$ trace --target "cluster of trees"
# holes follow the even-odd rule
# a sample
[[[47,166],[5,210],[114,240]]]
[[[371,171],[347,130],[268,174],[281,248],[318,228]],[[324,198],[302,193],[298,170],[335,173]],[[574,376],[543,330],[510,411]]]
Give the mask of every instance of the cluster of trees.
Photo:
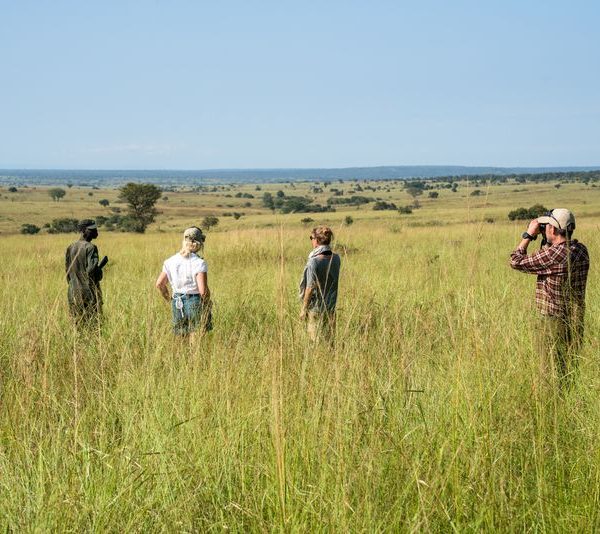
[[[324,206],[314,203],[313,199],[301,196],[287,196],[281,191],[277,191],[275,198],[270,192],[264,192],[262,200],[264,208],[265,207],[272,210],[279,209],[283,213],[308,213],[329,212],[336,211],[332,206]]]
[[[51,221],[43,226],[48,229],[48,233],[54,234],[61,233],[72,233],[78,231],[78,220],[74,218],[56,218]]]
[[[381,201],[376,201],[372,209],[377,211],[384,210],[396,210],[398,209],[396,205],[395,204],[391,202]]]
[[[153,223],[158,212],[155,207],[156,202],[162,194],[161,189],[152,184],[145,184],[129,183],[120,188],[119,199],[127,203],[128,207],[126,216],[115,213],[110,216],[97,216],[97,223],[109,231],[117,229],[123,231],[143,233],[149,224]],[[48,233],[68,233],[77,232],[78,219],[72,218],[57,218],[43,226],[48,229]],[[66,190],[59,188],[52,188],[48,192],[53,200],[58,201],[66,195]],[[42,229],[32,224],[24,224],[21,228],[21,234],[36,234]],[[109,202],[106,198],[99,201],[100,205],[108,207]]]
[[[54,234],[61,233],[70,233],[78,231],[77,224],[78,226],[78,220],[73,218],[55,218],[49,223],[44,224],[43,228],[47,229],[48,233]],[[41,228],[34,224],[27,223],[21,226],[20,233],[23,234],[33,235],[40,232]]]
[[[594,170],[590,171],[549,172],[543,173],[514,173],[502,175],[494,174],[460,175],[450,176],[432,177],[427,180],[430,188],[445,188],[455,190],[458,185],[456,182],[467,181],[475,185],[496,184],[511,182],[521,183],[532,182],[536,183],[555,182],[561,182],[565,183],[574,182],[578,182],[587,184],[591,182],[600,182],[600,170]],[[407,179],[405,182],[406,187],[422,180]]]
[[[414,202],[413,205],[401,206],[396,206],[394,203],[382,201],[378,201],[373,205],[373,210],[397,210],[401,214],[412,214],[413,210],[421,207],[420,203],[417,201]]]
[[[243,212],[225,212],[221,214],[224,217],[232,217],[236,220],[240,219],[241,217],[245,215],[245,213]]]
[[[541,204],[536,204],[528,208],[521,207],[511,211],[508,214],[509,220],[530,220],[541,216],[549,210]]]
[[[327,205],[343,205],[358,206],[376,201],[374,198],[370,197],[354,195],[354,196],[342,198],[330,197],[327,201]]]

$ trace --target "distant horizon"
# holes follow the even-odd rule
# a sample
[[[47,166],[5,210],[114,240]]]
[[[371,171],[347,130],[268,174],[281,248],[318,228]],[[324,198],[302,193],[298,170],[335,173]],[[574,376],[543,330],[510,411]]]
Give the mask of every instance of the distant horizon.
[[[337,181],[357,181],[428,179],[465,176],[502,176],[553,173],[595,172],[600,170],[600,166],[546,167],[428,166],[391,166],[328,168],[304,168],[176,170],[146,169],[98,169],[94,170],[76,169],[0,169],[0,184],[9,185],[30,184],[47,185],[74,184],[85,185],[108,185],[113,186],[132,181],[153,183],[167,185],[196,185],[238,183],[261,183]]]
[[[331,166],[292,166],[270,167],[266,166],[246,167],[176,168],[158,167],[154,168],[134,167],[43,167],[26,167],[0,166],[0,173],[6,171],[17,171],[42,172],[47,171],[58,172],[62,171],[75,172],[169,172],[215,172],[258,171],[288,171],[341,170],[364,169],[395,168],[457,168],[474,169],[485,168],[505,170],[519,169],[523,170],[546,169],[572,169],[577,170],[586,169],[595,170],[600,169],[600,164],[571,165],[567,164],[555,165],[503,165],[485,164],[481,165],[471,164],[379,164],[377,165],[353,165]]]

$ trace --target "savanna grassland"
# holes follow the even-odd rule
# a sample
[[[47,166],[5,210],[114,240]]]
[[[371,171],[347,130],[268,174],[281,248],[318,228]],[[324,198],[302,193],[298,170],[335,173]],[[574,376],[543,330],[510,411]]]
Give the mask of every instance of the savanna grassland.
[[[117,191],[72,187],[61,201],[53,202],[44,188],[0,191],[0,529],[7,531],[210,531],[463,532],[467,531],[550,532],[596,531],[600,526],[600,399],[598,258],[600,254],[600,188],[582,184],[508,184],[481,186],[481,196],[471,196],[473,186],[462,182],[456,193],[442,189],[437,199],[418,197],[421,207],[404,216],[395,211],[373,211],[370,205],[327,213],[282,215],[260,207],[261,193],[307,194],[311,184],[230,186],[213,192],[172,191],[157,204],[162,213],[144,235],[101,231],[97,247],[111,259],[104,276],[105,320],[100,334],[81,335],[69,325],[63,253],[75,234],[18,235],[22,223],[43,224],[53,218],[94,216],[110,210],[97,204],[104,197],[117,207]],[[574,386],[563,397],[540,385],[539,362],[532,348],[534,278],[509,269],[508,258],[526,224],[506,218],[512,208],[537,204],[572,208],[578,218],[577,236],[589,247],[592,264],[588,286],[587,334]],[[153,286],[164,260],[179,249],[181,230],[210,214],[220,217],[219,225],[208,232],[205,253],[214,303],[214,331],[191,346],[176,342],[170,332],[170,311]],[[298,318],[297,284],[309,249],[309,228],[320,222],[332,225],[342,262],[336,350],[308,341]],[[362,193],[405,205],[414,201],[399,184],[371,183],[381,190]],[[238,221],[221,213],[245,212]],[[234,197],[239,191],[255,195],[255,199]],[[330,192],[315,194],[323,204]]]

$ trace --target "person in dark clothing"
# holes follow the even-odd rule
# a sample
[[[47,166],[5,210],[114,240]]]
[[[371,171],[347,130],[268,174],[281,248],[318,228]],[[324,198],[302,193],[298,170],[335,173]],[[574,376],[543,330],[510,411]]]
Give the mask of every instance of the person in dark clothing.
[[[98,231],[95,221],[86,219],[79,222],[78,227],[81,234],[80,239],[69,246],[66,251],[65,260],[65,266],[68,285],[68,301],[70,314],[77,325],[94,320],[98,320],[102,312],[102,295],[100,285],[103,275],[102,269],[108,261],[106,255],[100,262],[97,247],[90,242],[98,237]]]
[[[332,252],[330,245],[333,238],[333,233],[331,229],[325,226],[320,226],[313,229],[310,236],[313,249],[309,255],[303,274],[299,290],[299,296],[302,303],[300,318],[307,321],[307,328],[309,335],[314,342],[323,334],[330,343],[334,343],[335,329],[335,313],[338,291],[338,282],[341,263],[340,256]]]

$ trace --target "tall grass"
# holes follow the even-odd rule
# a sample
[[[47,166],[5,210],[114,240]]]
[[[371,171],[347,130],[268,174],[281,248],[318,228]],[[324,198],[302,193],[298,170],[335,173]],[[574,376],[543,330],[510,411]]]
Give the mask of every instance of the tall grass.
[[[0,527],[5,530],[324,531],[592,531],[598,527],[600,459],[596,440],[600,432],[598,342],[598,267],[592,265],[588,297],[587,334],[575,385],[564,398],[540,387],[539,363],[532,349],[533,278],[509,270],[506,258],[518,235],[509,225],[460,224],[439,228],[357,224],[336,229],[343,250],[336,349],[309,341],[297,316],[296,288],[309,246],[306,230],[278,226],[210,234],[206,249],[210,284],[215,302],[215,330],[193,346],[179,343],[170,335],[170,311],[152,286],[163,260],[178,249],[178,234],[101,235],[97,246],[111,258],[103,283],[106,317],[101,333],[82,336],[71,327],[66,311],[63,255],[68,236],[7,237],[0,240],[1,380],[0,440]],[[580,223],[578,233],[596,259],[600,248],[593,224]]]

